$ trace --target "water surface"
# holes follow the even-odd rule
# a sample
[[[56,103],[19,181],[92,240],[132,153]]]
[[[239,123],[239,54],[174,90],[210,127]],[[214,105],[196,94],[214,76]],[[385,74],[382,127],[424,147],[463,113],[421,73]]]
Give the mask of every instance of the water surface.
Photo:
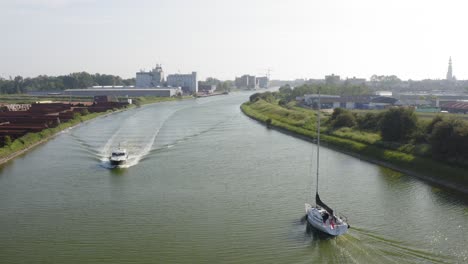
[[[313,203],[314,180],[312,162],[315,157],[315,145],[266,128],[241,114],[238,106],[248,99],[249,93],[236,93],[229,95],[178,102],[159,103],[99,118],[66,131],[49,142],[3,166],[0,171],[0,263],[284,263],[308,263],[320,261],[326,263],[460,263],[468,262],[468,213],[466,196],[428,184],[412,177],[383,168],[325,148],[321,149],[321,198],[334,209],[348,216],[352,227],[348,234],[332,239],[319,236],[302,222],[305,202]],[[109,170],[108,155],[119,143],[130,152],[130,162],[124,169]]]

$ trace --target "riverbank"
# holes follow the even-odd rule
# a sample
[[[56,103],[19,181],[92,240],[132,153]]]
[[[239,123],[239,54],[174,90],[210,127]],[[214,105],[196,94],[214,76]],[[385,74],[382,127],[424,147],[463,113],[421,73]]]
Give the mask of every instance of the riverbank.
[[[332,135],[321,133],[321,142],[325,146],[363,160],[383,166],[433,183],[442,186],[468,194],[468,183],[467,170],[463,168],[454,167],[428,158],[424,158],[393,150],[386,149],[373,145],[351,140],[347,138],[342,138]],[[316,137],[316,132],[312,129],[306,129],[307,125],[303,122],[297,121],[301,118],[293,119],[299,115],[307,116],[307,112],[303,111],[286,110],[291,118],[287,118],[274,112],[276,109],[268,109],[263,105],[259,108],[252,107],[252,103],[248,102],[241,105],[242,112],[251,118],[256,120],[270,128],[310,141],[314,141]]]
[[[213,92],[215,93],[207,94],[201,94],[201,93],[196,95],[196,99],[197,98],[211,97],[214,96],[226,95],[229,93],[221,92]]]
[[[34,133],[29,133],[24,136],[17,139],[12,142],[11,145],[0,148],[0,166],[8,162],[21,155],[26,153],[32,149],[48,141],[58,135],[63,131],[74,127],[78,125],[89,121],[98,117],[105,116],[114,113],[123,111],[128,108],[114,111],[111,110],[106,112],[97,113],[93,113],[85,115],[80,115],[66,122],[62,123],[55,128],[51,128],[45,129],[40,132]]]
[[[114,110],[110,110],[106,112],[92,113],[84,115],[79,115],[76,117],[53,128],[48,128],[36,133],[29,133],[13,141],[9,146],[0,147],[0,166],[12,160],[17,157],[26,153],[36,147],[52,139],[58,135],[64,130],[73,128],[76,126],[99,117],[105,116],[123,111],[139,106],[163,102],[174,101],[188,99],[193,97],[172,98],[160,97],[140,97],[132,99],[135,100],[135,104],[129,105],[125,108]]]

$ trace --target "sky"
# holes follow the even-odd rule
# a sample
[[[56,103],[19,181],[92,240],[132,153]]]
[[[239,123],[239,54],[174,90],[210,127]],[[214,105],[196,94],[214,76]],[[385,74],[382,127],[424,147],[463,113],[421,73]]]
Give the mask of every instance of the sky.
[[[234,0],[59,0],[0,0],[0,77],[17,76],[58,75],[81,71],[119,75],[125,78],[134,77],[136,72],[142,69],[149,70],[157,63],[161,63],[166,74],[198,72],[200,78],[213,77],[225,80],[244,74],[263,75],[271,68],[271,79],[321,78],[333,73],[344,77],[368,78],[373,75],[396,75],[402,80],[445,79],[449,56],[453,61],[453,73],[460,80],[468,79],[468,15],[468,1],[464,0],[352,0]]]

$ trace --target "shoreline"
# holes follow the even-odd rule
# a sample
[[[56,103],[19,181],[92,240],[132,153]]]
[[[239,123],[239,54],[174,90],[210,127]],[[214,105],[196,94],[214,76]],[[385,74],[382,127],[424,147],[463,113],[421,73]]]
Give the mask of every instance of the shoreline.
[[[360,160],[374,164],[394,170],[398,172],[406,174],[442,187],[457,191],[464,194],[468,194],[468,188],[467,188],[456,183],[438,178],[435,176],[428,175],[424,173],[409,169],[400,167],[396,164],[392,164],[391,162],[380,160],[378,158],[374,158],[341,148],[330,143],[325,140],[321,140],[321,146],[331,149],[336,151],[356,158]],[[269,129],[273,129],[281,133],[285,134],[310,142],[314,143],[314,138],[312,138],[273,124],[272,123],[268,124],[264,121],[246,113],[241,104],[241,110],[243,114],[268,128]]]
[[[0,166],[2,166],[7,163],[24,154],[38,146],[58,136],[65,131],[69,129],[72,129],[82,124],[84,124],[91,121],[97,119],[95,118],[103,117],[128,110],[135,107],[131,107],[129,108],[121,109],[117,111],[109,112],[104,113],[83,121],[77,123],[69,127],[67,127],[53,134],[34,143],[30,145],[23,149],[17,151],[3,158],[0,158]]]
[[[24,154],[30,151],[36,147],[43,144],[56,137],[66,130],[68,129],[72,129],[80,125],[96,119],[100,117],[103,117],[118,113],[129,110],[134,108],[141,107],[134,104],[130,104],[129,107],[110,112],[105,112],[94,117],[79,122],[63,129],[38,141],[33,143],[25,148],[12,153],[4,158],[0,158],[0,166],[4,166],[7,163]],[[179,100],[186,100],[189,98],[181,98],[183,99],[168,100],[154,101],[150,100],[149,102],[143,102],[140,106],[146,106],[148,105]],[[85,117],[87,116],[82,116]]]

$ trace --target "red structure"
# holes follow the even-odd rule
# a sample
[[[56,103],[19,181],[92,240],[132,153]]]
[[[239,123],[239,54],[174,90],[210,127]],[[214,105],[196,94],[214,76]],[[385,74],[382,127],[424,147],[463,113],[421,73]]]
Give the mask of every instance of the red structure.
[[[0,112],[0,146],[4,146],[5,138],[8,135],[12,141],[30,132],[39,132],[44,129],[57,127],[61,122],[65,122],[73,119],[76,114],[103,112],[124,107],[129,104],[104,100],[109,98],[100,98],[100,100],[95,100],[94,103],[78,103],[74,104],[62,103],[41,103],[31,104],[31,107],[26,111],[6,111]]]

